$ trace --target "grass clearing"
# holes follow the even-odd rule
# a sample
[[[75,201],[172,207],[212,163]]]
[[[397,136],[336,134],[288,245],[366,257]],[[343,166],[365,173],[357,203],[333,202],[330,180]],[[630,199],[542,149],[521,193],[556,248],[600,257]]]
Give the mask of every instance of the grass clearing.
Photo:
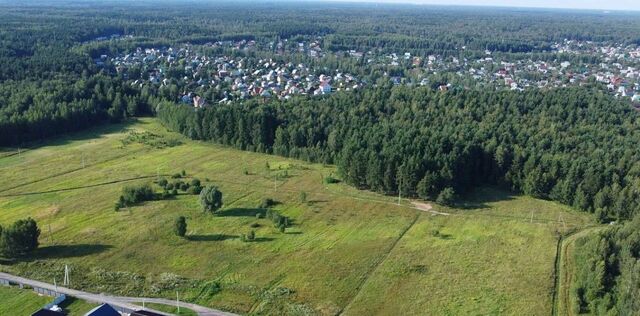
[[[0,286],[0,315],[12,315],[19,316],[23,315],[28,316],[42,308],[47,304],[53,301],[53,297],[44,296],[40,295],[29,289],[20,289],[16,287],[12,287]],[[80,316],[85,314],[98,305],[77,299],[72,297],[68,297],[60,306],[66,312],[71,316]]]
[[[240,313],[271,314],[337,314],[386,313],[418,314],[428,308],[443,314],[517,312],[534,315],[545,314],[550,311],[556,232],[589,224],[590,217],[552,202],[513,196],[491,189],[478,190],[459,210],[434,206],[434,210],[453,214],[444,218],[413,209],[407,201],[397,206],[394,198],[358,190],[342,183],[324,184],[324,177],[337,171],[333,167],[256,153],[243,152],[208,143],[192,141],[167,131],[153,119],[143,119],[135,123],[100,128],[90,133],[71,136],[0,160],[0,224],[5,225],[23,217],[35,217],[41,228],[41,248],[28,259],[0,264],[0,270],[51,282],[53,278],[62,279],[64,264],[70,264],[72,287],[120,295],[173,297],[178,289],[183,300]],[[167,176],[185,170],[188,176],[219,186],[224,196],[223,210],[216,216],[202,213],[196,196],[182,194],[169,200],[147,202],[115,212],[113,207],[124,185],[152,182],[158,173]],[[293,224],[283,235],[268,219],[258,218],[260,201],[269,197],[279,202],[273,209],[292,219]],[[180,215],[187,217],[187,239],[173,235],[173,221]],[[133,131],[139,135],[153,135],[154,144],[144,141],[125,141]],[[257,241],[244,243],[239,236],[255,229]],[[299,200],[302,190],[307,194],[306,202]],[[173,146],[156,146],[167,143],[168,139]]]

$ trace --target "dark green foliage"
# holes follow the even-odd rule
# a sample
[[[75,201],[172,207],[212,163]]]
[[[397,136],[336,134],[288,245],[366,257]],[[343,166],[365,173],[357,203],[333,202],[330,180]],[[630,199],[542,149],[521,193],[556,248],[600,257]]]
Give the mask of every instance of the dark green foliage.
[[[222,207],[223,203],[222,196],[222,192],[219,191],[217,186],[207,186],[202,189],[199,196],[200,198],[200,203],[202,207],[205,212],[215,213],[217,211]]]
[[[324,183],[327,184],[332,184],[339,183],[340,181],[331,175],[324,178]]]
[[[182,174],[180,173],[176,173],[172,175],[172,177],[173,179],[177,179],[182,178]]]
[[[26,254],[36,249],[39,244],[38,239],[40,234],[40,230],[37,226],[36,221],[31,218],[22,220],[18,220],[10,226],[0,230],[1,231],[0,238],[0,254],[6,257],[12,258]]]
[[[186,218],[183,216],[179,216],[176,220],[174,224],[174,231],[176,235],[180,237],[184,237],[186,234],[187,227]]]
[[[168,183],[167,179],[163,178],[161,178],[158,180],[158,184],[161,188],[166,189],[168,184]]]
[[[572,289],[577,298],[577,302],[572,302],[572,308],[576,312],[600,315],[636,315],[640,309],[640,264],[640,216],[636,216],[634,220],[623,225],[618,225],[596,235],[579,239],[576,243],[575,259],[576,265],[576,281]]]
[[[149,184],[143,184],[145,185],[133,186],[127,186],[123,188],[122,194],[116,204],[115,209],[117,211],[124,207],[132,206],[139,203],[146,201],[155,200],[156,196],[153,190]]]
[[[266,214],[266,218],[271,220],[276,228],[278,228],[282,226],[287,227],[289,227],[290,223],[290,222],[289,218],[280,214],[276,211],[271,209],[267,209]]]
[[[188,188],[188,193],[192,195],[199,195],[201,193],[202,189],[202,187],[200,186],[192,186]]]
[[[173,183],[168,183],[165,187],[166,190],[173,190],[175,188],[175,184]]]
[[[453,188],[448,187],[444,189],[438,194],[436,201],[439,204],[447,206],[453,206],[456,200],[456,197],[455,192]]]
[[[251,100],[242,104],[220,105],[195,112],[190,107],[161,104],[157,115],[167,125],[198,139],[209,139],[245,149],[261,146],[269,153],[277,147],[292,157],[324,163],[336,163],[343,179],[357,187],[395,195],[400,188],[403,196],[436,199],[445,188],[451,188],[460,195],[479,185],[491,184],[542,198],[553,199],[586,211],[595,211],[594,196],[603,191],[596,203],[602,218],[629,219],[640,207],[640,175],[638,171],[640,130],[631,128],[639,123],[640,115],[626,104],[596,89],[587,87],[518,92],[504,91],[453,91],[442,93],[427,88],[382,86],[350,93],[336,94],[320,99],[295,98],[291,100],[265,103]],[[261,137],[248,137],[248,133],[239,133],[240,127],[262,131]],[[328,176],[324,182],[336,182],[335,178]],[[280,141],[277,135],[287,135]]]
[[[301,203],[306,203],[307,201],[307,193],[303,191],[301,191],[299,195],[299,199]]]
[[[271,207],[275,205],[276,205],[276,201],[270,198],[263,198],[259,206],[259,208],[266,209]]]
[[[191,180],[191,181],[187,191],[189,194],[196,195],[200,194],[202,190],[201,183],[201,182],[199,179],[195,178]]]
[[[245,242],[250,242],[255,240],[255,231],[252,230],[247,233],[248,234],[244,234],[241,236],[241,240]]]

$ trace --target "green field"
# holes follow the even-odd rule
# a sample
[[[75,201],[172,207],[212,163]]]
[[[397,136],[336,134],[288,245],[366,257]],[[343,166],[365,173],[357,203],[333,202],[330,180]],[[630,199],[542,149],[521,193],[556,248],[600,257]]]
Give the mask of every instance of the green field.
[[[41,296],[31,290],[25,289],[20,289],[16,287],[10,287],[0,286],[0,315],[4,315],[27,316],[40,309],[45,305],[53,301],[53,297]],[[59,306],[71,316],[83,315],[97,305],[72,298],[68,298]]]
[[[129,124],[103,127],[27,150],[5,149],[0,158],[0,224],[5,225],[31,215],[41,226],[40,249],[28,258],[1,263],[0,270],[50,282],[62,279],[64,264],[70,264],[72,287],[120,295],[174,297],[176,289],[186,301],[245,314],[320,314],[324,315],[401,314],[490,314],[547,315],[551,310],[557,233],[588,225],[593,219],[556,203],[511,195],[489,187],[477,191],[457,210],[434,205],[434,210],[452,214],[436,215],[412,208],[407,200],[396,206],[396,198],[358,190],[342,183],[325,185],[322,178],[336,171],[334,167],[235,150],[213,144],[191,141],[167,131],[151,118]],[[154,181],[157,174],[170,175],[185,170],[188,175],[219,186],[224,195],[224,209],[216,216],[202,213],[196,196],[183,194],[171,200],[154,201],[115,212],[113,207],[124,185]],[[272,198],[279,202],[274,208],[294,221],[283,235],[267,219],[255,217],[263,198]],[[176,216],[187,216],[187,239],[176,238],[172,230]],[[156,141],[131,141],[131,130],[153,132]],[[257,240],[246,244],[238,237],[255,228]],[[157,140],[182,142],[178,146],[162,148]],[[308,195],[305,202],[299,198],[303,190]]]

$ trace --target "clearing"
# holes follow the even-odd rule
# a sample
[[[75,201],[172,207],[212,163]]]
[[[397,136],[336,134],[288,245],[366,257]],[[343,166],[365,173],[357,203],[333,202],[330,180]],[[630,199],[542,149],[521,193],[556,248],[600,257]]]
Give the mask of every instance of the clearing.
[[[337,171],[332,167],[257,153],[244,152],[204,142],[193,141],[165,130],[155,119],[143,119],[129,124],[105,126],[83,134],[75,134],[14,155],[8,148],[0,158],[0,225],[6,225],[31,215],[41,226],[40,249],[20,261],[0,263],[0,270],[49,282],[62,279],[65,263],[71,267],[71,287],[126,296],[175,297],[176,289],[184,300],[237,313],[274,314],[415,314],[512,314],[545,315],[551,311],[555,252],[559,232],[592,224],[592,218],[556,203],[511,195],[488,187],[477,191],[457,209],[434,205],[429,209],[405,201],[397,206],[394,198],[352,188],[344,183],[323,184],[324,177]],[[216,216],[202,213],[196,196],[183,194],[172,199],[148,202],[116,212],[113,207],[124,185],[155,181],[157,174],[169,175],[183,171],[207,184],[218,185],[224,195],[224,209]],[[274,209],[292,219],[292,226],[283,234],[266,219],[257,217],[261,200],[269,197],[279,202]],[[180,215],[188,217],[187,239],[173,235],[173,221]],[[244,243],[239,236],[255,229],[257,241]],[[139,133],[154,134],[147,142]],[[299,198],[304,190],[307,200]]]

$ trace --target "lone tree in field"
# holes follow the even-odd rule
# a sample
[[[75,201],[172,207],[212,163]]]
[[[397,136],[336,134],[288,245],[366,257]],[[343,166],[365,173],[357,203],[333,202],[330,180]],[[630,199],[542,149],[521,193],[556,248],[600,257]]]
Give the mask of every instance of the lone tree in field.
[[[0,240],[0,253],[7,257],[14,257],[23,255],[36,249],[39,245],[38,240],[40,233],[40,231],[35,220],[28,218],[29,219],[19,220],[12,225],[4,229],[0,229],[1,233]]]
[[[203,211],[207,212],[214,213],[220,209],[223,204],[222,197],[222,193],[219,191],[217,186],[207,186],[202,189],[199,196],[201,204],[203,208]]]
[[[174,226],[174,231],[176,235],[180,237],[184,237],[186,234],[187,227],[186,218],[183,216],[179,216],[176,220]]]

